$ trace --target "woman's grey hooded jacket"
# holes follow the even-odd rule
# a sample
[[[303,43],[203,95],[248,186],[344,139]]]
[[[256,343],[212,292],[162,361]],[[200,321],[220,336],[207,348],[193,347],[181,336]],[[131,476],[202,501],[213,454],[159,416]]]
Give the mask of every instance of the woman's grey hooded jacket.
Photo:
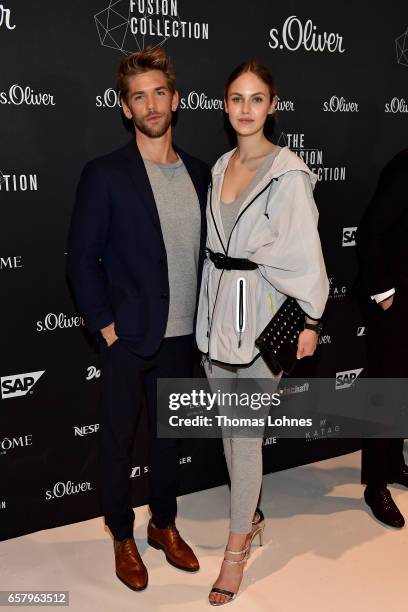
[[[259,266],[253,270],[218,270],[207,255],[204,264],[197,317],[196,336],[198,348],[212,359],[231,364],[249,364],[259,352],[255,345],[255,340],[276,312],[287,296],[293,296],[307,315],[316,320],[322,316],[328,296],[329,286],[317,228],[318,212],[312,195],[317,177],[298,156],[287,147],[283,147],[260,182],[253,186],[242,203],[229,239],[225,235],[220,213],[220,198],[225,170],[235,149],[221,156],[212,169],[212,186],[209,192],[207,210],[207,222],[208,226],[207,249],[230,257],[249,259]]]

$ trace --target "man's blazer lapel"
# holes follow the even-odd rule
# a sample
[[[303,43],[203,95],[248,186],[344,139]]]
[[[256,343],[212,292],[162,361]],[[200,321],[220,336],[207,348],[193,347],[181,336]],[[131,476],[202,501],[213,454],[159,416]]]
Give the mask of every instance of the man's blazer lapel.
[[[158,230],[162,239],[163,239],[157,207],[154,196],[148,176],[143,160],[136,143],[134,139],[127,144],[124,149],[126,164],[126,168],[135,186],[140,199],[144,202],[148,211],[151,216],[153,223]]]

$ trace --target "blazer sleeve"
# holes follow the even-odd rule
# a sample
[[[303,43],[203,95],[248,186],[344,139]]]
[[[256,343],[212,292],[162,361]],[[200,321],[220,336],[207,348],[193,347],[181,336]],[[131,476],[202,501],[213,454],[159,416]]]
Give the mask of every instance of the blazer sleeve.
[[[390,163],[386,166],[381,174],[376,191],[367,210],[360,221],[356,236],[357,254],[360,266],[360,277],[364,287],[369,295],[379,294],[387,291],[395,286],[395,280],[387,260],[387,246],[392,238],[393,229],[398,226],[399,221],[405,213],[408,206],[408,183],[406,167]]]
[[[76,194],[76,199],[70,226],[68,241],[68,249],[67,272],[79,310],[84,317],[90,333],[94,333],[114,321],[114,316],[108,294],[106,278],[100,261],[107,241],[110,216],[110,204],[108,188],[105,177],[98,165],[93,161],[85,165],[81,175]]]
[[[268,279],[279,292],[297,299],[300,306],[310,318],[320,319],[324,311],[329,292],[329,285],[317,227],[318,221],[318,211],[313,198],[311,179],[305,171],[287,171],[275,184],[270,194],[271,204],[268,211],[275,238],[272,243],[267,244],[256,253],[256,263],[263,264]]]

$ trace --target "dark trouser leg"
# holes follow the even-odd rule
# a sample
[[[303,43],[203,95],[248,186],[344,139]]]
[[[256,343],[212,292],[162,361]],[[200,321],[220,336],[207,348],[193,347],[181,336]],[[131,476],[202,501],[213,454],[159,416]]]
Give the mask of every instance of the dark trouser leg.
[[[403,439],[387,438],[389,439],[372,438],[363,440],[362,455],[362,469],[361,482],[375,488],[382,488],[386,487],[387,483],[392,481],[393,477],[404,464],[403,447]]]
[[[193,335],[164,339],[158,353],[154,356],[155,366],[147,371],[144,377],[146,392],[149,422],[149,450],[150,466],[149,479],[150,489],[149,502],[153,523],[159,528],[164,528],[175,521],[177,510],[178,455],[177,450],[177,439],[157,438],[157,378],[188,378],[192,377],[193,351]]]
[[[132,508],[130,486],[131,454],[137,421],[140,413],[141,395],[141,384],[140,373],[141,361],[137,356],[130,353],[118,340],[110,347],[102,347],[101,357],[103,390],[100,412],[99,458],[101,480],[102,510],[105,516],[105,521],[115,539],[120,540],[133,536],[134,513]]]
[[[367,339],[368,372],[369,378],[404,378],[408,376],[408,360],[406,354],[406,346],[408,338],[404,302],[402,297],[397,295],[394,303],[389,310],[383,312],[379,305],[369,304],[367,311],[368,334]],[[390,438],[386,439],[377,439],[373,438],[363,440],[362,461],[362,482],[374,488],[382,488],[393,479],[393,475],[404,464],[403,447],[403,439]]]

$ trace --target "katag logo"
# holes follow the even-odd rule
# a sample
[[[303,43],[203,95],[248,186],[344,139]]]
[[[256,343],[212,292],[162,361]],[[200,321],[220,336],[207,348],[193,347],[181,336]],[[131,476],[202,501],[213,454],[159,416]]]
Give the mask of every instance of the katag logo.
[[[356,239],[357,227],[344,227],[343,229],[342,244],[343,247],[351,246],[355,246],[356,244]]]
[[[5,399],[16,397],[24,396],[28,394],[40,378],[46,371],[37,371],[28,373],[1,377],[1,390],[2,398]]]
[[[353,385],[363,370],[363,368],[353,370],[345,371],[336,373],[336,384],[335,386],[336,390],[342,389],[349,388]]]

